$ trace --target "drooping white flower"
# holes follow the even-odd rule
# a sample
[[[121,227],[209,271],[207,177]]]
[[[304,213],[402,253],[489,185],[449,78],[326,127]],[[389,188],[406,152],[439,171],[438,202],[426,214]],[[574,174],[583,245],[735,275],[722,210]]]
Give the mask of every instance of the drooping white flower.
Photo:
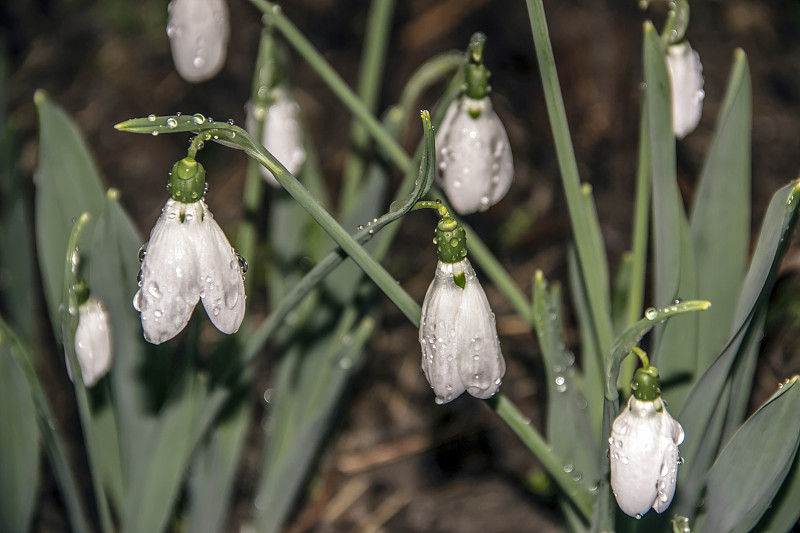
[[[668,508],[674,496],[679,460],[678,446],[685,440],[682,426],[670,416],[660,397],[650,401],[639,400],[631,395],[627,406],[613,422],[609,443],[611,467],[611,485],[619,507],[628,515],[640,518],[652,508],[661,513]]]
[[[75,336],[75,350],[83,381],[86,387],[91,387],[110,370],[112,359],[112,339],[109,324],[109,318],[105,307],[96,298],[90,297],[78,307],[79,320]],[[66,357],[69,378],[72,379],[71,363],[69,357]]]
[[[444,191],[455,210],[462,214],[484,211],[502,199],[509,189],[513,178],[513,161],[509,142],[504,126],[495,112],[488,96],[478,99],[463,95],[449,105],[436,137],[437,157],[439,171],[437,181]]]
[[[276,87],[270,93],[271,103],[267,106],[252,103],[248,105],[248,131],[255,133],[257,121],[263,118],[262,143],[286,168],[294,176],[301,168],[306,158],[300,112],[300,107],[289,92],[281,87]],[[261,166],[262,175],[267,182],[276,187],[280,185],[268,168]]]
[[[177,71],[185,80],[194,83],[208,80],[218,73],[224,64],[230,30],[228,12],[225,0],[172,0],[169,5],[167,32],[170,39],[173,60]]]
[[[705,94],[703,88],[704,83],[701,64],[698,53],[692,49],[686,40],[678,44],[668,45],[666,59],[671,81],[672,97],[673,130],[677,138],[681,139],[696,128],[701,117],[702,105]]]
[[[495,318],[484,292],[469,261],[465,259],[456,263],[438,262],[435,277],[428,290],[423,304],[419,337],[422,350],[422,369],[436,396],[436,403],[442,404],[454,399],[466,390],[472,396],[483,399],[493,396],[498,389],[505,371],[505,364],[496,330]],[[463,288],[457,281],[460,277]]]
[[[134,306],[140,313],[145,339],[154,344],[159,344],[174,337],[185,327],[197,302],[201,300],[212,323],[223,333],[231,334],[237,331],[243,319],[245,308],[245,300],[242,263],[203,200],[184,204],[170,197],[151,233],[142,262],[140,287],[133,300]]]

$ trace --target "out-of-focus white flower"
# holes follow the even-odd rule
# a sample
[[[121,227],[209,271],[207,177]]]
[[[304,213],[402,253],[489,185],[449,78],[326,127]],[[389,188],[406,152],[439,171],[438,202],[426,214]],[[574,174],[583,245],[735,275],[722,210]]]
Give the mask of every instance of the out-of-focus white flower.
[[[687,41],[676,44],[668,45],[666,59],[671,80],[672,96],[673,129],[677,138],[681,139],[696,128],[701,117],[702,105],[705,94],[703,88],[704,82],[702,74],[702,65],[697,52],[692,49]]]
[[[271,103],[267,106],[252,103],[248,104],[248,110],[247,129],[255,135],[258,120],[263,120],[262,140],[264,147],[278,159],[291,174],[295,175],[301,168],[306,158],[300,112],[300,107],[289,92],[281,87],[276,87],[270,93]],[[273,175],[267,168],[262,166],[262,175],[267,182],[276,187],[281,186]]]
[[[502,199],[510,187],[513,177],[513,163],[511,150],[505,128],[495,112],[488,96],[478,99],[463,95],[449,105],[436,137],[437,157],[439,172],[437,180],[456,211],[462,214],[484,211]]]
[[[177,71],[185,80],[194,83],[208,80],[218,73],[224,63],[230,30],[227,6],[224,0],[172,0],[169,5],[167,32],[170,39],[173,59]]]
[[[86,387],[91,387],[110,370],[112,359],[112,341],[108,314],[102,303],[90,296],[86,301],[78,306],[79,319],[75,337],[75,350],[78,362],[80,366],[83,381]],[[72,379],[72,372],[69,357],[66,357],[69,378]]]
[[[627,406],[613,422],[609,443],[611,466],[611,485],[619,507],[628,515],[640,518],[652,508],[661,513],[668,508],[674,496],[679,460],[678,446],[685,440],[682,426],[670,416],[660,396],[652,401],[643,401],[631,396]]]
[[[498,389],[505,371],[505,363],[502,355],[496,330],[495,318],[484,292],[469,261],[465,259],[456,263],[438,262],[435,277],[428,290],[423,304],[419,337],[422,350],[422,369],[436,396],[436,403],[441,404],[453,400],[465,390],[474,397],[485,399],[494,395]],[[457,281],[458,277],[463,283],[463,289]]]
[[[159,344],[174,337],[185,327],[197,302],[201,299],[211,321],[220,331],[229,334],[237,331],[243,319],[245,308],[243,273],[244,262],[235,252],[203,200],[190,203],[178,202],[171,198],[167,202],[151,233],[142,262],[140,287],[133,300],[134,307],[140,312],[145,339],[154,344]]]

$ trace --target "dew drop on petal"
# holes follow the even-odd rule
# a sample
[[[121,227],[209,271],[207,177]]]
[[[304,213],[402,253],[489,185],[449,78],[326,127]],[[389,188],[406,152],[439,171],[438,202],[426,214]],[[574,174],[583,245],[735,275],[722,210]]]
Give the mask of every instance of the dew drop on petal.
[[[161,298],[162,296],[159,286],[157,282],[154,281],[150,283],[148,287],[148,291],[153,297],[157,298]]]

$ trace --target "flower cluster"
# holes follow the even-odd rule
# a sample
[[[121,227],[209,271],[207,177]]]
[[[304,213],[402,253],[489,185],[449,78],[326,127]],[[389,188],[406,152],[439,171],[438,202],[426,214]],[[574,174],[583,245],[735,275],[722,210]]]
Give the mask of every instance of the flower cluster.
[[[237,331],[243,319],[245,308],[243,275],[247,264],[233,249],[202,198],[205,187],[205,170],[195,160],[188,157],[174,164],[169,185],[171,197],[166,203],[145,247],[140,255],[141,263],[140,287],[133,300],[134,307],[140,312],[145,339],[154,344],[159,344],[174,337],[185,327],[196,304],[201,300],[213,324],[221,331],[229,334]]]
[[[494,395],[498,390],[505,371],[505,364],[496,330],[495,318],[484,292],[466,255],[464,229],[452,219],[447,217],[438,222],[436,238],[439,252],[439,258],[434,279],[429,287],[423,303],[419,336],[422,353],[422,369],[435,394],[436,402],[440,404],[451,401],[465,391],[477,398],[485,399]]]

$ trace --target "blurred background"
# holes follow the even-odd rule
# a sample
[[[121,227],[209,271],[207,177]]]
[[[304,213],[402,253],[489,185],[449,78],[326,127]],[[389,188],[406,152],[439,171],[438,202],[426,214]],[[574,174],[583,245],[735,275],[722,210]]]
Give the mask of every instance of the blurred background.
[[[366,365],[351,385],[341,412],[287,531],[487,532],[557,531],[560,521],[555,502],[534,458],[492,412],[467,396],[438,407],[420,371],[417,332],[386,299],[383,322],[370,342]],[[163,205],[168,170],[186,151],[188,135],[141,136],[117,132],[112,125],[129,118],[194,112],[243,125],[261,26],[259,12],[245,0],[228,0],[232,29],[225,68],[213,80],[192,86],[174,71],[166,31],[167,0],[5,0],[0,6],[0,45],[6,69],[0,101],[18,150],[7,155],[16,165],[31,207],[37,152],[37,120],[32,93],[42,88],[74,118],[82,129],[108,187],[116,187],[142,235],[147,236]],[[550,280],[565,281],[569,225],[524,2],[503,0],[411,0],[397,2],[379,110],[396,102],[409,75],[432,55],[452,49],[464,50],[473,31],[488,35],[485,62],[492,72],[493,104],[507,128],[514,155],[516,179],[505,199],[485,213],[467,217],[525,292],[530,290],[532,274],[540,268]],[[637,155],[641,72],[641,23],[651,17],[660,28],[667,2],[656,2],[644,13],[634,1],[545,0],[549,27],[581,177],[592,185],[613,272],[629,242]],[[694,3],[687,37],[703,61],[706,97],[700,126],[677,146],[679,182],[688,206],[716,123],[734,50],[741,46],[748,54],[753,81],[753,232],[757,232],[769,198],[778,187],[797,177],[800,135],[800,1],[714,0]],[[295,0],[280,4],[291,19],[350,85],[355,87],[369,1]],[[752,405],[759,405],[783,379],[799,371],[800,247],[791,247],[773,296]],[[352,118],[312,70],[294,54],[291,78],[332,198],[337,197]],[[503,389],[541,429],[544,392],[541,362],[534,337],[499,293],[487,285],[508,367]],[[72,462],[85,463],[74,399],[39,293],[33,298],[39,322],[39,364],[52,405],[67,437]],[[432,276],[436,258],[431,242],[433,217],[420,214],[406,218],[386,267],[420,303]],[[222,228],[232,228],[241,217],[241,197],[247,160],[244,154],[212,144],[200,154],[209,176],[208,202]],[[270,356],[269,348],[258,361],[259,380],[251,395],[256,414],[236,487],[228,531],[236,531],[250,515],[263,423],[269,413]],[[34,531],[66,531],[67,525],[52,474],[44,467]],[[417,123],[410,123],[402,143],[412,152],[421,134]],[[265,297],[251,294],[248,303],[254,316],[265,316]],[[439,96],[437,87],[417,102],[420,108],[432,108]],[[15,282],[0,272],[0,292]],[[579,341],[572,326],[566,331],[571,344]]]

